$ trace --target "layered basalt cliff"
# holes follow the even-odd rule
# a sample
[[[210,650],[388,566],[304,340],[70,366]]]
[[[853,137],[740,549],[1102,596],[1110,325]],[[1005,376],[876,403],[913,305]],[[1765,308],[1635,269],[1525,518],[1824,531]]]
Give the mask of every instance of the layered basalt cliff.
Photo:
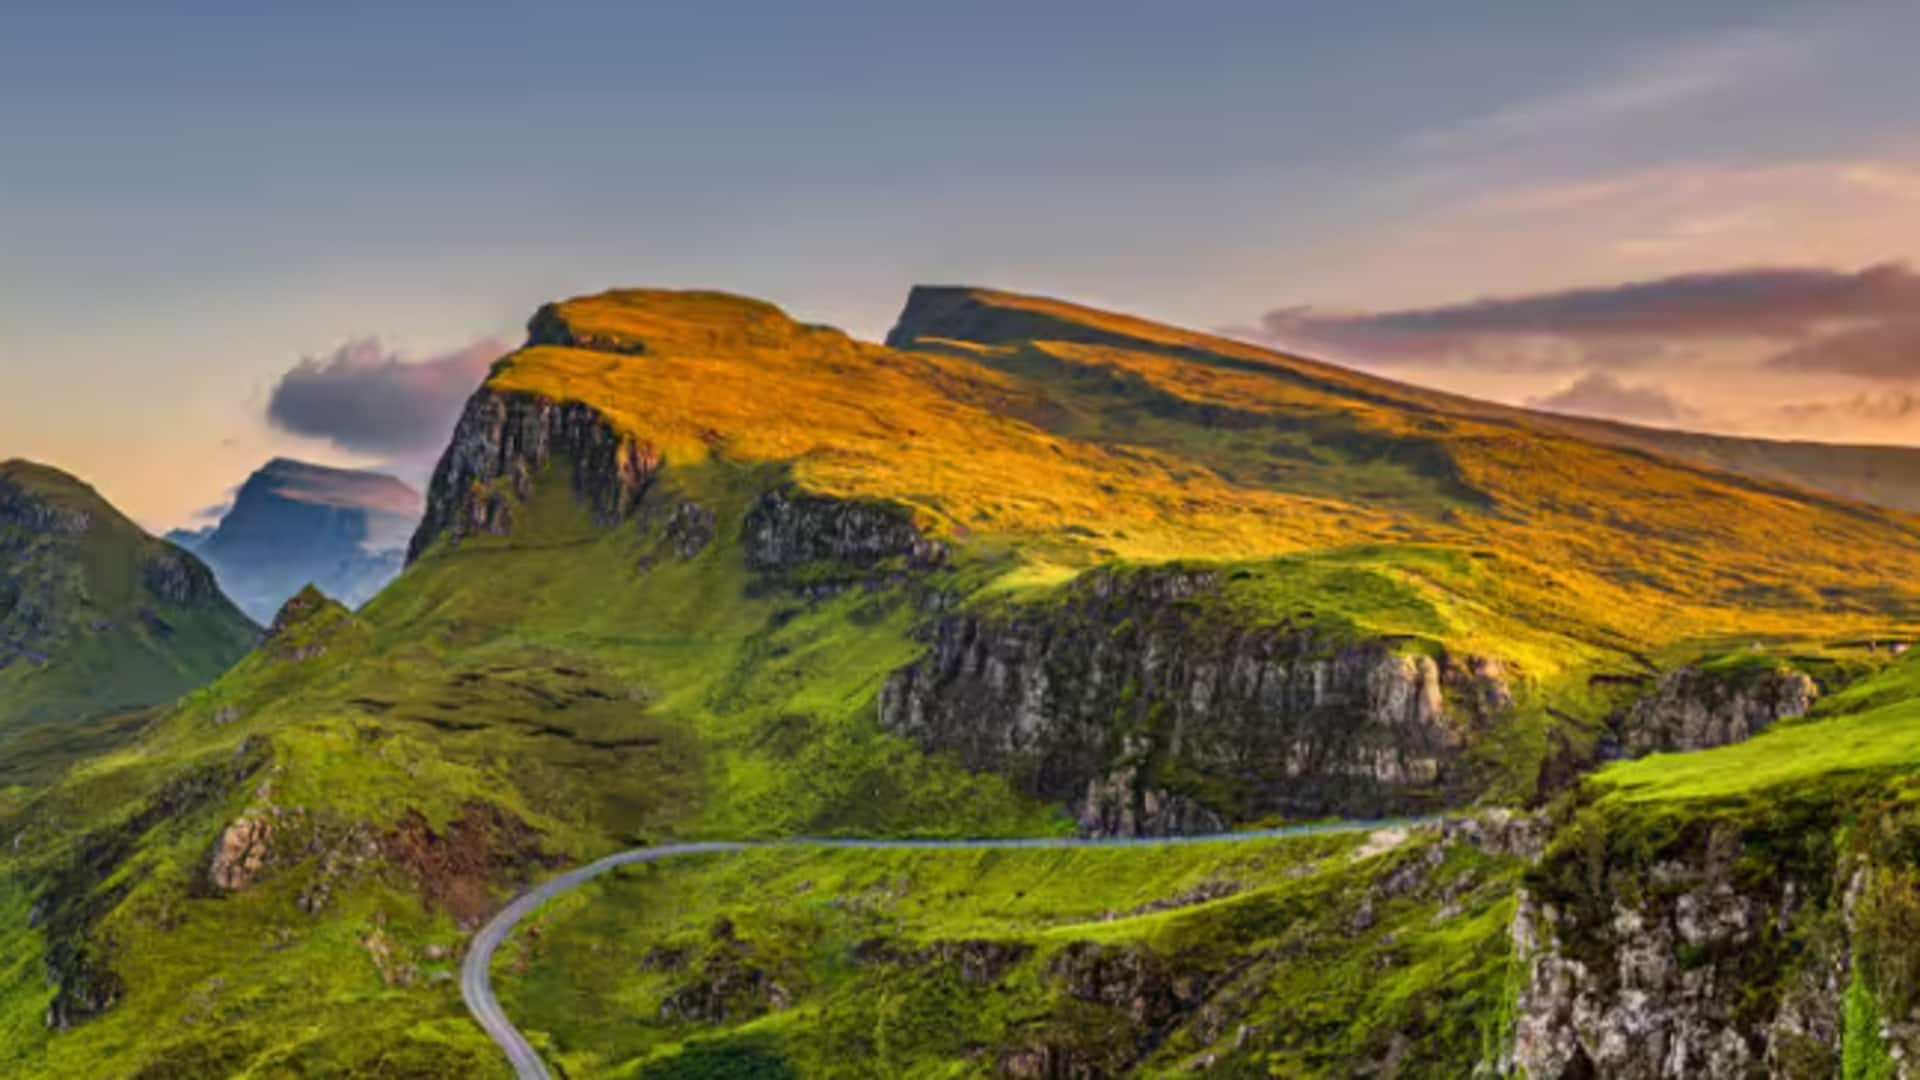
[[[633,509],[662,465],[662,457],[652,445],[618,431],[599,411],[579,402],[558,402],[533,394],[498,391],[484,387],[470,399],[433,477],[424,518],[409,547],[409,561],[418,560],[435,542],[477,534],[504,535],[511,528],[512,501],[529,495],[535,475],[552,461],[564,461],[570,466],[572,489],[604,525],[618,521]]]
[[[1027,792],[1066,804],[1086,833],[1101,835],[1161,834],[1203,830],[1264,816],[1383,815],[1432,808],[1460,798],[1468,782],[1461,755],[1473,736],[1513,704],[1499,664],[1482,659],[1400,652],[1384,639],[1356,639],[1302,622],[1251,624],[1210,616],[1206,602],[1221,586],[1213,571],[1177,570],[1090,573],[1056,605],[941,616],[928,628],[928,654],[889,679],[878,705],[883,726],[958,757],[971,768],[1006,774]]]

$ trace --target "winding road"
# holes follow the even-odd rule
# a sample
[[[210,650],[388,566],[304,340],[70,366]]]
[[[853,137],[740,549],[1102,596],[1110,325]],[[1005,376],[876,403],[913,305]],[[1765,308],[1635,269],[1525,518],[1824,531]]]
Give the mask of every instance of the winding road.
[[[520,921],[543,904],[617,867],[683,856],[740,851],[754,848],[879,849],[929,850],[938,849],[1110,848],[1153,847],[1234,842],[1328,833],[1369,831],[1429,824],[1438,818],[1337,821],[1241,832],[1183,836],[1102,838],[1057,837],[963,840],[800,838],[765,841],[717,841],[668,844],[624,851],[568,871],[539,884],[507,905],[473,937],[463,962],[461,988],[469,1013],[508,1056],[520,1080],[552,1080],[552,1076],[532,1046],[501,1009],[490,982],[491,958]]]

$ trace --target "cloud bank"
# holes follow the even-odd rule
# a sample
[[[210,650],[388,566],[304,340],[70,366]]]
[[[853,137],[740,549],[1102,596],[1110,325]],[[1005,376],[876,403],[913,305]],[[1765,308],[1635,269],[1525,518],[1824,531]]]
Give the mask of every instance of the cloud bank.
[[[1783,351],[1771,363],[1786,369],[1849,371],[1856,374],[1914,374],[1915,365],[1901,366],[1896,354],[1920,339],[1920,276],[1902,263],[1882,263],[1855,272],[1817,267],[1754,268],[1678,275],[1606,286],[1489,298],[1436,307],[1368,312],[1322,312],[1306,307],[1276,308],[1262,317],[1258,335],[1279,345],[1362,362],[1398,366],[1452,364],[1509,370],[1551,370],[1584,366],[1627,368],[1672,360],[1678,348],[1732,339],[1759,340]]]
[[[1837,333],[1794,347],[1771,358],[1768,366],[1779,370],[1844,374],[1875,379],[1911,379],[1920,376],[1920,305],[1916,305],[1911,316],[1891,318]]]
[[[347,342],[326,356],[304,358],[281,377],[266,406],[270,425],[291,434],[327,440],[341,450],[377,456],[414,457],[436,453],[444,444],[466,400],[484,379],[491,364],[509,349],[493,339],[480,340],[454,351],[414,361],[386,348],[378,339],[368,338]]]

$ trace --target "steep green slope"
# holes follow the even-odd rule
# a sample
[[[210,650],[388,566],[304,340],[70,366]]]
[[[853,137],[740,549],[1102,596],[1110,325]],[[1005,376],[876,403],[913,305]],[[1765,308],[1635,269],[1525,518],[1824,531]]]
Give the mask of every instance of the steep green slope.
[[[80,481],[52,469],[19,461],[0,462],[0,788],[39,774],[91,735],[109,734],[116,725],[85,722],[170,700],[224,671],[250,647],[257,630],[220,594],[206,568],[190,555],[145,534]]]
[[[1872,671],[1920,613],[1920,523],[1911,517],[1571,437],[1552,424],[1208,337],[1045,301],[971,291],[915,293],[890,349],[794,322],[770,305],[709,293],[619,292],[548,306],[471,401],[436,474],[408,571],[358,613],[304,593],[246,661],[155,719],[142,737],[0,811],[0,1046],[19,1075],[482,1075],[496,1062],[448,982],[465,935],[512,890],[565,864],[660,839],[833,833],[944,836],[1197,831],[1281,818],[1409,812],[1547,798],[1608,752],[1682,664],[1736,681],[1807,670],[1830,692]],[[1504,1040],[1505,918],[1517,906],[1510,853],[1425,838],[1418,881],[1397,877],[1401,854],[1289,877],[1293,853],[1141,884],[1117,861],[1115,884],[1054,910],[984,897],[964,932],[1031,947],[1002,1009],[959,987],[943,1017],[979,1008],[965,1048],[932,1041],[933,1016],[903,1006],[899,1041],[877,1049],[852,1036],[929,975],[845,968],[846,926],[793,946],[794,997],[744,1037],[801,1068],[870,1050],[908,1069],[959,1052],[975,1072],[1113,1048],[1112,1066],[1170,1068],[1189,1054],[1340,1076],[1349,1057],[1392,1062],[1432,1038],[1449,1068]],[[1074,991],[1081,939],[1123,946],[1122,969],[1153,968],[1142,949],[1205,961],[1181,976],[1236,989],[1235,1034],[1205,1026],[1187,996],[1139,1030],[1104,989]],[[584,1068],[651,1069],[713,1022],[659,1024],[605,1046],[588,1016],[539,1023]],[[941,896],[984,868],[959,861],[897,868],[876,857],[851,870],[909,877],[909,895]],[[1088,928],[1093,903],[1121,912],[1168,899],[1217,872],[1245,893]],[[650,926],[681,939],[714,915],[765,923],[774,912],[705,899]],[[897,927],[931,949],[959,932],[929,899]],[[749,861],[729,873],[782,888],[830,871]],[[1061,868],[1008,855],[1007,889],[1031,892]],[[652,1010],[663,980],[609,989],[625,1007]],[[1714,733],[1787,722],[1743,706]],[[834,896],[864,896],[872,884],[842,866]],[[1042,942],[1033,919],[1075,924]]]

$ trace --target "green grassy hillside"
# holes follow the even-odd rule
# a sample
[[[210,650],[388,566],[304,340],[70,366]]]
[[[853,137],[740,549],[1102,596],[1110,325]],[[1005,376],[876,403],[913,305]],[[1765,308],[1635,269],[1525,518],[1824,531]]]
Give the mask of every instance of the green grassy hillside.
[[[1920,606],[1920,519],[1572,435],[1555,423],[1209,337],[1043,300],[972,290],[917,291],[887,347],[794,322],[770,305],[711,293],[615,292],[547,307],[473,400],[440,466],[409,570],[357,614],[306,593],[238,667],[155,715],[139,736],[0,806],[0,1041],[10,1075],[482,1076],[499,1066],[449,981],[467,933],[514,890],[565,865],[662,839],[817,834],[971,836],[1070,832],[1098,793],[1126,831],[1244,824],[1307,806],[1465,807],[1556,798],[1566,818],[1613,812],[1667,757],[1620,765],[1581,786],[1548,775],[1591,765],[1611,719],[1662,670],[1705,660],[1713,671],[1790,664],[1823,680],[1822,713],[1701,758],[1758,783],[1751,747],[1818,729],[1804,767],[1825,778],[1850,768],[1840,734],[1893,773],[1910,764],[1874,694],[1905,695],[1879,644],[1912,637]],[[611,881],[575,895],[514,958],[503,997],[580,1075],[703,1075],[704,1061],[817,1075],[848,1059],[964,1076],[1051,1066],[1170,1070],[1209,1054],[1245,1075],[1341,1075],[1433,1047],[1429,1075],[1461,1075],[1509,1040],[1517,860],[1424,834],[1400,850],[1355,861],[1348,841],[1253,842],[1186,854],[810,856],[764,853]],[[983,940],[1018,956],[984,983],[965,974],[964,953]],[[1671,772],[1675,806],[1726,780]],[[1122,996],[1142,972],[1164,977],[1145,1012]],[[891,960],[866,951],[873,936],[906,950]]]
[[[0,789],[31,779],[126,724],[101,718],[169,701],[223,672],[250,647],[257,629],[220,594],[205,567],[188,554],[146,535],[79,480],[43,466],[12,460],[0,465]]]

